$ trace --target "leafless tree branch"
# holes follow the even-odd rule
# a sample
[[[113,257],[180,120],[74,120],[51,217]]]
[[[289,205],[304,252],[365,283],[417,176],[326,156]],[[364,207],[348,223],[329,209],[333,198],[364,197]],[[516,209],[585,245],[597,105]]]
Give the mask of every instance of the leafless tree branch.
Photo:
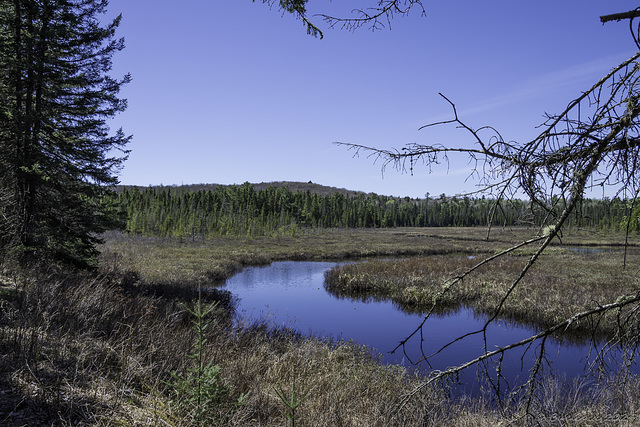
[[[563,321],[534,335],[528,337],[520,341],[501,347],[499,347],[492,351],[487,351],[474,359],[462,364],[443,371],[434,371],[428,380],[417,386],[409,393],[403,397],[400,408],[404,406],[409,399],[421,390],[430,384],[447,376],[458,374],[464,370],[481,362],[503,354],[512,349],[525,346],[538,340],[546,338],[557,332],[567,328],[573,323],[583,319],[607,312],[620,309],[629,305],[640,302],[640,293],[620,296],[617,301],[578,313]]]
[[[404,16],[409,14],[411,10],[415,8],[419,9],[421,16],[427,15],[421,0],[378,0],[377,5],[373,7],[364,9],[356,9],[352,10],[353,17],[337,17],[324,14],[319,15],[331,28],[338,27],[351,31],[367,26],[372,31],[379,30],[385,28],[390,28],[392,19],[396,16]]]
[[[390,165],[402,172],[410,171],[420,161],[430,169],[448,160],[450,156],[466,156],[469,162],[475,165],[471,173],[481,177],[482,191],[498,193],[497,203],[516,194],[525,194],[534,206],[542,207],[547,213],[547,219],[539,225],[541,234],[485,259],[446,283],[418,327],[399,343],[392,353],[401,348],[406,352],[405,346],[409,340],[419,335],[423,360],[428,364],[430,359],[455,343],[481,333],[485,338],[485,351],[469,362],[433,374],[425,383],[405,397],[410,398],[426,385],[450,375],[456,375],[467,368],[509,351],[542,339],[541,349],[527,385],[530,394],[544,358],[544,345],[547,337],[581,319],[635,304],[640,301],[640,294],[621,296],[617,301],[595,307],[577,314],[554,326],[519,342],[490,351],[486,345],[487,327],[500,317],[505,303],[554,238],[559,237],[566,221],[579,205],[588,189],[595,185],[616,187],[620,193],[638,196],[640,185],[640,51],[618,65],[572,102],[560,114],[547,116],[537,137],[524,143],[506,142],[497,130],[487,126],[475,129],[461,119],[454,103],[441,94],[452,110],[452,119],[429,124],[419,129],[437,126],[454,126],[464,132],[472,142],[446,146],[439,144],[428,145],[413,143],[399,149],[379,149],[365,145],[338,143],[346,146],[357,155],[363,153],[381,162],[383,171]],[[422,349],[423,329],[441,297],[480,267],[519,248],[536,243],[540,244],[497,303],[494,311],[481,328],[461,335],[429,355]],[[556,208],[560,200],[564,203],[559,215]],[[640,16],[635,10],[629,17]],[[621,330],[625,322],[620,321]]]
[[[634,31],[634,20],[636,17],[640,17],[640,7],[633,10],[626,12],[613,14],[609,15],[601,16],[600,19],[603,24],[607,22],[615,21],[619,21],[629,19],[629,27],[632,38],[639,50],[640,48],[640,26],[636,26],[636,28]]]
[[[631,11],[601,16],[600,20],[603,24],[607,22],[614,21],[620,21],[626,19],[633,19],[640,16],[640,10],[636,9]]]

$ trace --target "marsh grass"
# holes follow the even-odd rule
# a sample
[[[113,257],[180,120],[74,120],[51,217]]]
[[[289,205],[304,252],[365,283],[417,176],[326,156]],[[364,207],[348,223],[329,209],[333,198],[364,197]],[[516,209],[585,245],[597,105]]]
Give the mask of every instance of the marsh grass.
[[[270,241],[218,240],[205,243],[114,237],[103,247],[103,271],[98,275],[47,272],[3,279],[0,292],[0,425],[189,425],[173,401],[171,372],[187,372],[192,365],[193,344],[199,332],[193,329],[193,316],[183,306],[196,304],[198,284],[207,286],[247,265],[283,259],[329,259],[364,255],[401,256],[433,254],[441,264],[435,278],[450,267],[449,254],[476,254],[489,251],[504,243],[493,242],[480,249],[472,229],[469,238],[457,229],[451,238],[426,236],[434,230],[343,232],[336,230],[310,236]],[[296,426],[403,426],[586,425],[632,425],[640,412],[637,379],[614,379],[594,387],[577,387],[575,393],[566,393],[567,386],[551,380],[539,389],[530,411],[534,416],[523,417],[523,406],[517,402],[502,412],[487,397],[452,399],[445,384],[436,384],[423,390],[398,411],[400,398],[424,380],[417,373],[411,374],[398,366],[384,366],[369,350],[349,342],[335,342],[302,336],[293,331],[257,323],[237,327],[231,320],[232,298],[223,292],[202,293],[205,305],[217,302],[223,309],[212,312],[200,351],[205,366],[216,366],[215,381],[227,387],[205,415],[213,422],[231,426],[283,426],[283,404],[273,387],[291,385],[291,372],[295,370],[297,387],[308,392],[296,413]],[[575,282],[588,284],[590,279],[576,273]],[[246,395],[241,407],[233,404]],[[397,276],[406,266],[396,265]]]
[[[216,237],[204,242],[179,239],[149,238],[113,233],[102,248],[102,255],[105,266],[115,266],[125,271],[133,271],[146,281],[152,283],[170,282],[175,283],[184,282],[195,283],[199,281],[220,282],[248,265],[262,265],[281,260],[332,260],[361,259],[369,257],[399,257],[456,253],[476,254],[479,248],[485,253],[500,243],[497,239],[483,246],[475,242],[483,241],[481,229],[474,231],[472,240],[445,239],[441,236],[421,234],[430,229],[364,229],[360,230],[342,229],[332,229],[293,237],[245,239],[234,237]]]
[[[261,324],[233,327],[226,312],[212,312],[208,328],[195,330],[192,322],[194,315],[184,308],[184,303],[195,304],[195,294],[176,285],[182,292],[160,292],[156,283],[149,292],[146,283],[132,274],[115,274],[112,270],[103,276],[52,274],[30,279],[20,286],[20,304],[4,300],[0,341],[2,347],[0,425],[191,425],[193,420],[176,401],[173,372],[188,372],[192,369],[193,343],[198,342],[198,357],[205,367],[216,367],[212,375],[200,372],[225,391],[216,395],[205,413],[197,414],[197,419],[224,425],[282,425],[282,408],[273,386],[287,383],[292,368],[299,374],[299,380],[310,388],[310,396],[305,402],[304,411],[296,415],[297,425],[416,425],[423,414],[419,406],[403,412],[397,423],[392,420],[389,403],[405,390],[411,380],[400,370],[382,366],[364,349],[352,344],[309,339],[287,329],[273,329]]]
[[[529,259],[524,253],[518,256],[505,256],[483,267],[442,294],[445,284],[465,270],[475,265],[480,260],[458,255],[440,255],[397,260],[380,260],[364,263],[357,263],[336,267],[326,273],[325,286],[329,292],[343,297],[362,298],[378,297],[391,299],[407,312],[426,312],[436,300],[436,312],[444,312],[465,305],[482,314],[493,315],[512,282]],[[545,328],[569,318],[573,314],[607,302],[615,301],[619,296],[640,291],[640,280],[638,273],[640,254],[637,248],[633,248],[628,255],[629,268],[622,269],[621,252],[608,252],[585,254],[557,249],[549,254],[544,255],[506,301],[499,317],[540,328]],[[619,332],[616,315],[610,314],[601,319],[597,330],[598,337],[611,337]],[[587,321],[573,323],[569,329],[577,335],[592,336],[594,323]]]

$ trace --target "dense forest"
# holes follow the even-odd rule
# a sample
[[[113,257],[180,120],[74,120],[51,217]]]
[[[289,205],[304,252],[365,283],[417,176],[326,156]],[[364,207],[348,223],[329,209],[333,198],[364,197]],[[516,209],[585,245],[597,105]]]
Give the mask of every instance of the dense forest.
[[[496,204],[495,200],[486,198],[450,197],[443,195],[421,199],[401,198],[336,190],[331,193],[324,187],[310,184],[305,191],[300,184],[292,192],[291,185],[263,185],[259,187],[246,183],[232,186],[122,187],[116,201],[123,213],[126,231],[132,234],[198,238],[217,235],[238,235],[255,236],[293,234],[305,229],[326,228],[486,226],[491,216],[493,226],[540,225],[548,215],[543,209],[534,207],[522,200],[511,200]],[[622,228],[629,209],[626,200],[615,199],[587,199],[582,202],[580,208],[570,220],[572,226],[609,230]],[[562,207],[561,201],[555,210]]]

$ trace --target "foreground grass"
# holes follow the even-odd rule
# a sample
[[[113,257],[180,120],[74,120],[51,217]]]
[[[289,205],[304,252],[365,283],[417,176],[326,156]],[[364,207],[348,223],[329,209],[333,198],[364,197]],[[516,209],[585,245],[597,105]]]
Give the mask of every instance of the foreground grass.
[[[189,357],[195,339],[190,316],[180,302],[193,302],[195,294],[183,289],[180,296],[173,288],[170,299],[160,295],[161,287],[154,287],[150,296],[142,283],[129,281],[127,277],[112,274],[101,278],[81,277],[49,277],[27,283],[18,289],[12,283],[5,287],[16,296],[14,301],[3,300],[0,371],[1,381],[0,425],[194,425],[191,414],[181,412],[181,402],[175,400],[171,372],[183,372],[193,363]],[[367,350],[349,343],[331,343],[302,337],[291,331],[268,328],[259,324],[243,328],[234,328],[223,310],[211,317],[203,352],[205,358],[220,368],[220,381],[229,392],[216,405],[206,408],[206,425],[277,426],[286,424],[285,409],[275,393],[275,386],[287,390],[294,386],[305,391],[304,403],[297,411],[296,425],[305,426],[352,426],[423,425],[426,417],[439,412],[442,421],[470,417],[471,406],[453,404],[444,406],[446,399],[442,389],[434,387],[412,400],[402,411],[396,411],[399,398],[421,380],[397,368],[380,365]],[[488,425],[498,420],[497,415],[487,412],[486,418]]]
[[[171,372],[185,372],[194,362],[187,356],[192,353],[194,341],[193,319],[186,307],[194,307],[198,287],[226,277],[246,265],[284,259],[327,259],[377,255],[385,257],[414,255],[475,254],[492,251],[516,237],[511,230],[482,246],[483,231],[452,229],[450,235],[436,235],[434,230],[392,230],[334,231],[281,240],[220,239],[204,243],[112,237],[103,249],[103,269],[100,276],[84,276],[59,273],[4,280],[0,294],[1,397],[0,425],[192,425],[193,419],[181,411],[171,385]],[[588,391],[579,392],[583,384],[563,385],[549,381],[542,382],[528,411],[536,417],[523,417],[526,406],[516,404],[502,410],[484,399],[451,400],[446,395],[446,388],[428,387],[413,398],[399,411],[399,399],[424,380],[398,368],[383,366],[365,349],[348,343],[334,343],[302,337],[290,331],[271,328],[258,324],[243,328],[233,327],[227,310],[217,310],[211,316],[204,353],[206,359],[220,368],[220,380],[229,392],[213,407],[208,408],[208,425],[287,426],[286,411],[275,390],[289,391],[294,385],[305,394],[302,405],[296,410],[296,424],[301,426],[486,425],[530,424],[555,425],[632,425],[639,420],[640,387],[635,379],[605,383]],[[223,292],[206,293],[206,303],[220,301],[220,307],[231,307],[229,295]],[[242,405],[236,405],[240,396],[247,396]]]

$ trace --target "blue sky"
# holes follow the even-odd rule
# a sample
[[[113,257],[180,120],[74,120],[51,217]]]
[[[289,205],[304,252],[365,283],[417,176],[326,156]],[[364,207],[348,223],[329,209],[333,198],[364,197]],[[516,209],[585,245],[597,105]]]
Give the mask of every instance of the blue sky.
[[[627,23],[600,24],[599,15],[633,10],[638,2],[622,0],[548,1],[424,1],[426,17],[416,12],[393,20],[389,29],[372,32],[364,28],[354,32],[327,28],[319,18],[314,19],[325,33],[322,40],[308,36],[301,22],[261,3],[248,0],[111,0],[108,15],[124,14],[119,35],[125,38],[127,48],[114,57],[114,77],[130,72],[134,79],[122,92],[130,107],[110,124],[133,135],[130,157],[120,175],[121,183],[135,185],[301,181],[387,195],[421,197],[427,193],[452,195],[476,190],[476,181],[467,178],[471,168],[464,157],[431,169],[418,165],[411,176],[389,169],[382,175],[380,164],[332,143],[338,141],[384,148],[399,148],[408,143],[469,144],[466,134],[453,128],[417,129],[422,125],[451,118],[451,109],[437,93],[441,92],[456,104],[460,117],[474,128],[490,125],[498,129],[506,140],[526,141],[534,136],[544,114],[558,112],[616,64],[635,53]],[[344,15],[353,7],[373,4],[371,0],[340,1],[310,0],[310,13],[326,12]]]

